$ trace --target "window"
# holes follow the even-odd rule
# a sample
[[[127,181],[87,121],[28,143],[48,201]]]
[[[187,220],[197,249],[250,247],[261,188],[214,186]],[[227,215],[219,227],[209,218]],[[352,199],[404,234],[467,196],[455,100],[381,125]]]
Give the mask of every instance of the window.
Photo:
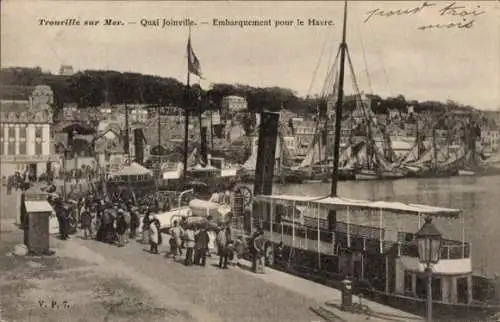
[[[10,126],[8,130],[8,136],[9,140],[10,138],[15,139],[15,128],[12,126]]]
[[[42,139],[42,127],[36,127],[35,130],[35,138],[39,138]]]
[[[4,139],[4,126],[0,125],[0,139]]]
[[[413,274],[406,272],[405,271],[404,278],[404,289],[405,293],[408,292],[413,292]]]
[[[19,155],[26,155],[27,153],[26,141],[24,140],[19,142]]]
[[[42,143],[41,141],[37,141],[36,143],[35,141],[35,155],[42,155]]]
[[[4,151],[5,153],[4,148],[4,143],[2,142],[0,142],[0,155],[4,155]]]
[[[24,139],[25,141],[27,134],[27,129],[25,125],[21,125],[23,126],[20,126],[19,131],[19,137],[20,139]]]
[[[9,141],[8,144],[8,149],[7,151],[8,155],[15,155],[15,142],[13,141]]]
[[[437,301],[441,301],[442,299],[442,287],[441,278],[439,277],[433,277],[432,282],[432,299]]]

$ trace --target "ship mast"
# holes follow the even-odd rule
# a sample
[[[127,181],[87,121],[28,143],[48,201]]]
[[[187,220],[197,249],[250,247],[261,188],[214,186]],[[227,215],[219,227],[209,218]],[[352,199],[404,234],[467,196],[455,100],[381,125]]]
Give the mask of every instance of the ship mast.
[[[334,142],[334,151],[333,170],[332,174],[331,197],[337,197],[338,175],[339,156],[340,148],[341,123],[342,119],[342,110],[344,90],[345,59],[347,46],[346,41],[346,35],[347,13],[347,0],[345,0],[344,7],[343,32],[342,37],[342,41],[339,48],[340,52],[340,64],[337,102],[336,102]]]

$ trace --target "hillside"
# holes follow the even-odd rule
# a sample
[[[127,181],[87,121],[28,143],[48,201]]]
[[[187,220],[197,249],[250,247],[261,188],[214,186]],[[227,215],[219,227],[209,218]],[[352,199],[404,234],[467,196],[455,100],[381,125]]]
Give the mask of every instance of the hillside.
[[[77,103],[79,107],[98,106],[107,99],[112,104],[124,103],[171,104],[178,106],[182,106],[185,88],[183,84],[176,79],[125,72],[88,70],[69,76],[54,75],[43,71],[39,68],[26,68],[10,67],[0,69],[0,79],[2,86],[0,90],[0,99],[25,99],[30,88],[36,85],[43,84],[51,86],[54,92],[56,109],[61,109],[64,103]],[[204,106],[203,109],[218,108],[223,97],[227,95],[239,95],[247,97],[249,111],[258,111],[264,107],[271,110],[279,110],[283,108],[300,115],[310,115],[315,112],[319,99],[299,97],[293,90],[277,87],[261,88],[244,85],[214,84],[212,91],[205,92],[199,87],[193,88],[193,96],[208,97],[210,103]],[[427,101],[407,101],[403,95],[393,97],[383,98],[377,95],[368,95],[373,101],[372,107],[376,113],[384,113],[389,109],[406,110],[407,105],[413,105],[416,112],[427,110],[438,112],[447,109],[474,110],[469,106],[464,106],[452,101],[445,102]]]

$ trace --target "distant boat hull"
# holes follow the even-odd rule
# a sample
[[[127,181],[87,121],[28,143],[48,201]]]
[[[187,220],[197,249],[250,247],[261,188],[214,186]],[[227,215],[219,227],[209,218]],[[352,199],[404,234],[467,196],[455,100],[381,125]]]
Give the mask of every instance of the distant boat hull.
[[[306,168],[300,169],[295,169],[296,176],[300,177],[303,183],[326,183],[331,182],[333,170],[331,166],[325,167],[320,169],[318,168],[311,170]],[[349,168],[339,168],[337,178],[338,181],[346,181],[355,179],[354,174],[354,170]]]
[[[444,178],[451,177],[459,175],[459,170],[455,167],[450,167],[446,169],[421,168],[409,166],[404,166],[403,168],[406,172],[405,177],[410,178]]]
[[[273,179],[273,183],[286,184],[298,184],[303,183],[303,176],[297,173],[287,171],[281,174],[275,174]],[[248,170],[240,170],[235,178],[240,182],[249,183],[254,183],[255,179],[255,170]]]
[[[323,183],[324,181],[325,180],[317,179],[312,179],[310,180],[305,180],[302,182],[306,184],[310,184]]]
[[[379,175],[374,171],[366,170],[361,170],[363,171],[355,172],[355,178],[358,182],[358,180],[362,181],[371,180],[377,180],[379,179]]]
[[[385,171],[381,173],[380,176],[382,180],[394,180],[401,179],[405,177],[405,174],[401,173],[388,171]]]
[[[459,176],[475,176],[476,174],[475,172],[467,170],[459,170],[458,173]]]

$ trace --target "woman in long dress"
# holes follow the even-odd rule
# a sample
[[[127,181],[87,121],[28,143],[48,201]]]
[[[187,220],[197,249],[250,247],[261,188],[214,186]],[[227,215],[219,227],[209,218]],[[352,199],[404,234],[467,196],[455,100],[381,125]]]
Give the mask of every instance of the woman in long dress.
[[[150,247],[150,252],[154,254],[158,254],[158,246],[160,242],[160,230],[159,232],[157,221],[158,221],[154,216],[150,223],[149,227]]]
[[[150,224],[151,222],[150,217],[150,213],[151,212],[147,211],[143,219],[142,224],[142,240],[143,244],[145,244],[149,243],[150,238],[149,237]]]

